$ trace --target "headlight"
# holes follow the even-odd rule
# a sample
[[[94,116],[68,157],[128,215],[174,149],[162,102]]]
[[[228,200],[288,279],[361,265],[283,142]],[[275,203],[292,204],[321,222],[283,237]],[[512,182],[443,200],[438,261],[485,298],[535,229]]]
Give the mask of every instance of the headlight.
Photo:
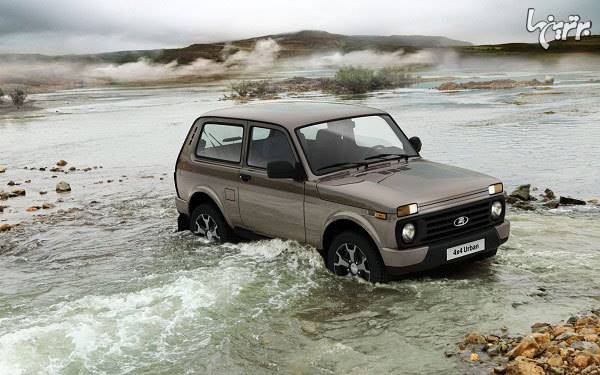
[[[491,195],[503,192],[503,185],[502,183],[498,183],[489,186],[488,189],[489,194]]]
[[[415,236],[416,231],[415,227],[412,223],[408,223],[406,224],[405,224],[402,230],[402,239],[405,243],[409,243],[412,242]]]
[[[503,206],[501,202],[499,201],[495,201],[492,203],[491,210],[491,216],[494,220],[499,218],[502,214],[503,210]]]

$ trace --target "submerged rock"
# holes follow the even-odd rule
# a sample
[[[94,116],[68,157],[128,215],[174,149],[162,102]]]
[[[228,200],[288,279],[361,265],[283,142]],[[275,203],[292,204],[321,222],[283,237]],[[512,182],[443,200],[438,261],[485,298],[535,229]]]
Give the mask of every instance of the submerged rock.
[[[71,191],[71,187],[70,186],[67,182],[63,181],[60,181],[56,186],[56,192],[61,193],[65,192],[69,192]]]
[[[536,206],[528,202],[522,201],[518,201],[513,204],[514,209],[515,208],[518,208],[527,211],[534,211],[536,210]]]
[[[9,224],[7,224],[3,223],[5,224],[0,224],[0,232],[4,232],[9,230],[12,229],[13,226]]]
[[[586,205],[586,202],[582,200],[576,199],[574,198],[561,196],[559,200],[559,203],[562,205]]]

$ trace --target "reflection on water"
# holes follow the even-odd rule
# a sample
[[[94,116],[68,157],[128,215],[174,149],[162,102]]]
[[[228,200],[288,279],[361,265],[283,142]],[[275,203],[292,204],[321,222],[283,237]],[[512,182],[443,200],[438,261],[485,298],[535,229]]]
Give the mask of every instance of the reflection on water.
[[[505,324],[515,331],[525,331],[536,320],[556,321],[576,311],[597,305],[600,300],[600,224],[598,208],[561,209],[542,213],[509,213],[513,228],[512,237],[493,260],[377,286],[328,274],[317,251],[293,242],[277,240],[213,246],[187,233],[176,233],[172,175],[174,160],[191,121],[205,110],[231,104],[218,101],[222,86],[198,88],[94,89],[39,95],[36,99],[49,109],[25,119],[0,119],[2,162],[10,167],[0,181],[3,187],[9,179],[22,182],[29,195],[7,201],[10,206],[0,220],[19,221],[27,218],[28,223],[0,237],[0,373],[122,373],[126,372],[313,373],[371,372],[378,373],[462,373],[456,360],[443,355],[471,330],[493,331]],[[556,74],[558,85],[550,90],[523,89],[494,92],[441,93],[424,87],[398,89],[369,96],[357,101],[389,110],[408,134],[422,137],[425,157],[498,175],[510,186],[525,182],[586,198],[598,193],[598,100],[600,84],[588,82],[591,72]],[[59,198],[53,188],[58,180],[67,180],[74,189],[57,208],[79,208],[65,213],[53,212],[33,221],[24,207]],[[52,173],[21,168],[50,166],[60,158],[77,167],[103,166],[88,172],[76,171],[52,179]]]

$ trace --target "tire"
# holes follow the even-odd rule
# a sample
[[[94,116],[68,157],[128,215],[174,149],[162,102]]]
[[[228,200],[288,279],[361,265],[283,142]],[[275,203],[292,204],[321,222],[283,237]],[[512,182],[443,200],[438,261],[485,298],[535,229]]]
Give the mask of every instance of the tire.
[[[347,231],[334,237],[327,251],[327,268],[335,274],[339,276],[345,276],[360,277],[370,282],[377,283],[387,282],[388,278],[384,264],[377,249],[370,240],[363,235],[355,232]]]
[[[232,229],[227,223],[219,209],[214,204],[208,203],[202,203],[194,209],[190,218],[190,229],[194,235],[207,238],[209,241],[218,243],[231,242],[235,240],[235,236]]]

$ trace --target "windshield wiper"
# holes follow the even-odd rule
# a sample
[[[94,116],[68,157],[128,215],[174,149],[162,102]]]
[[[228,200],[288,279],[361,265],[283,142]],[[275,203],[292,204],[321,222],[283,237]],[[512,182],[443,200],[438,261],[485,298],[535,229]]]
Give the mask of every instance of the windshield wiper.
[[[350,168],[353,167],[359,167],[367,165],[367,163],[363,162],[339,162],[341,163],[336,163],[318,168],[315,172],[318,172],[322,170],[328,169],[336,167],[341,167],[341,166]]]
[[[409,155],[405,154],[393,153],[379,153],[381,154],[377,154],[366,157],[364,160],[379,159],[383,159],[392,156],[394,156],[394,158],[390,158],[385,160],[401,159],[402,158],[408,161]]]

